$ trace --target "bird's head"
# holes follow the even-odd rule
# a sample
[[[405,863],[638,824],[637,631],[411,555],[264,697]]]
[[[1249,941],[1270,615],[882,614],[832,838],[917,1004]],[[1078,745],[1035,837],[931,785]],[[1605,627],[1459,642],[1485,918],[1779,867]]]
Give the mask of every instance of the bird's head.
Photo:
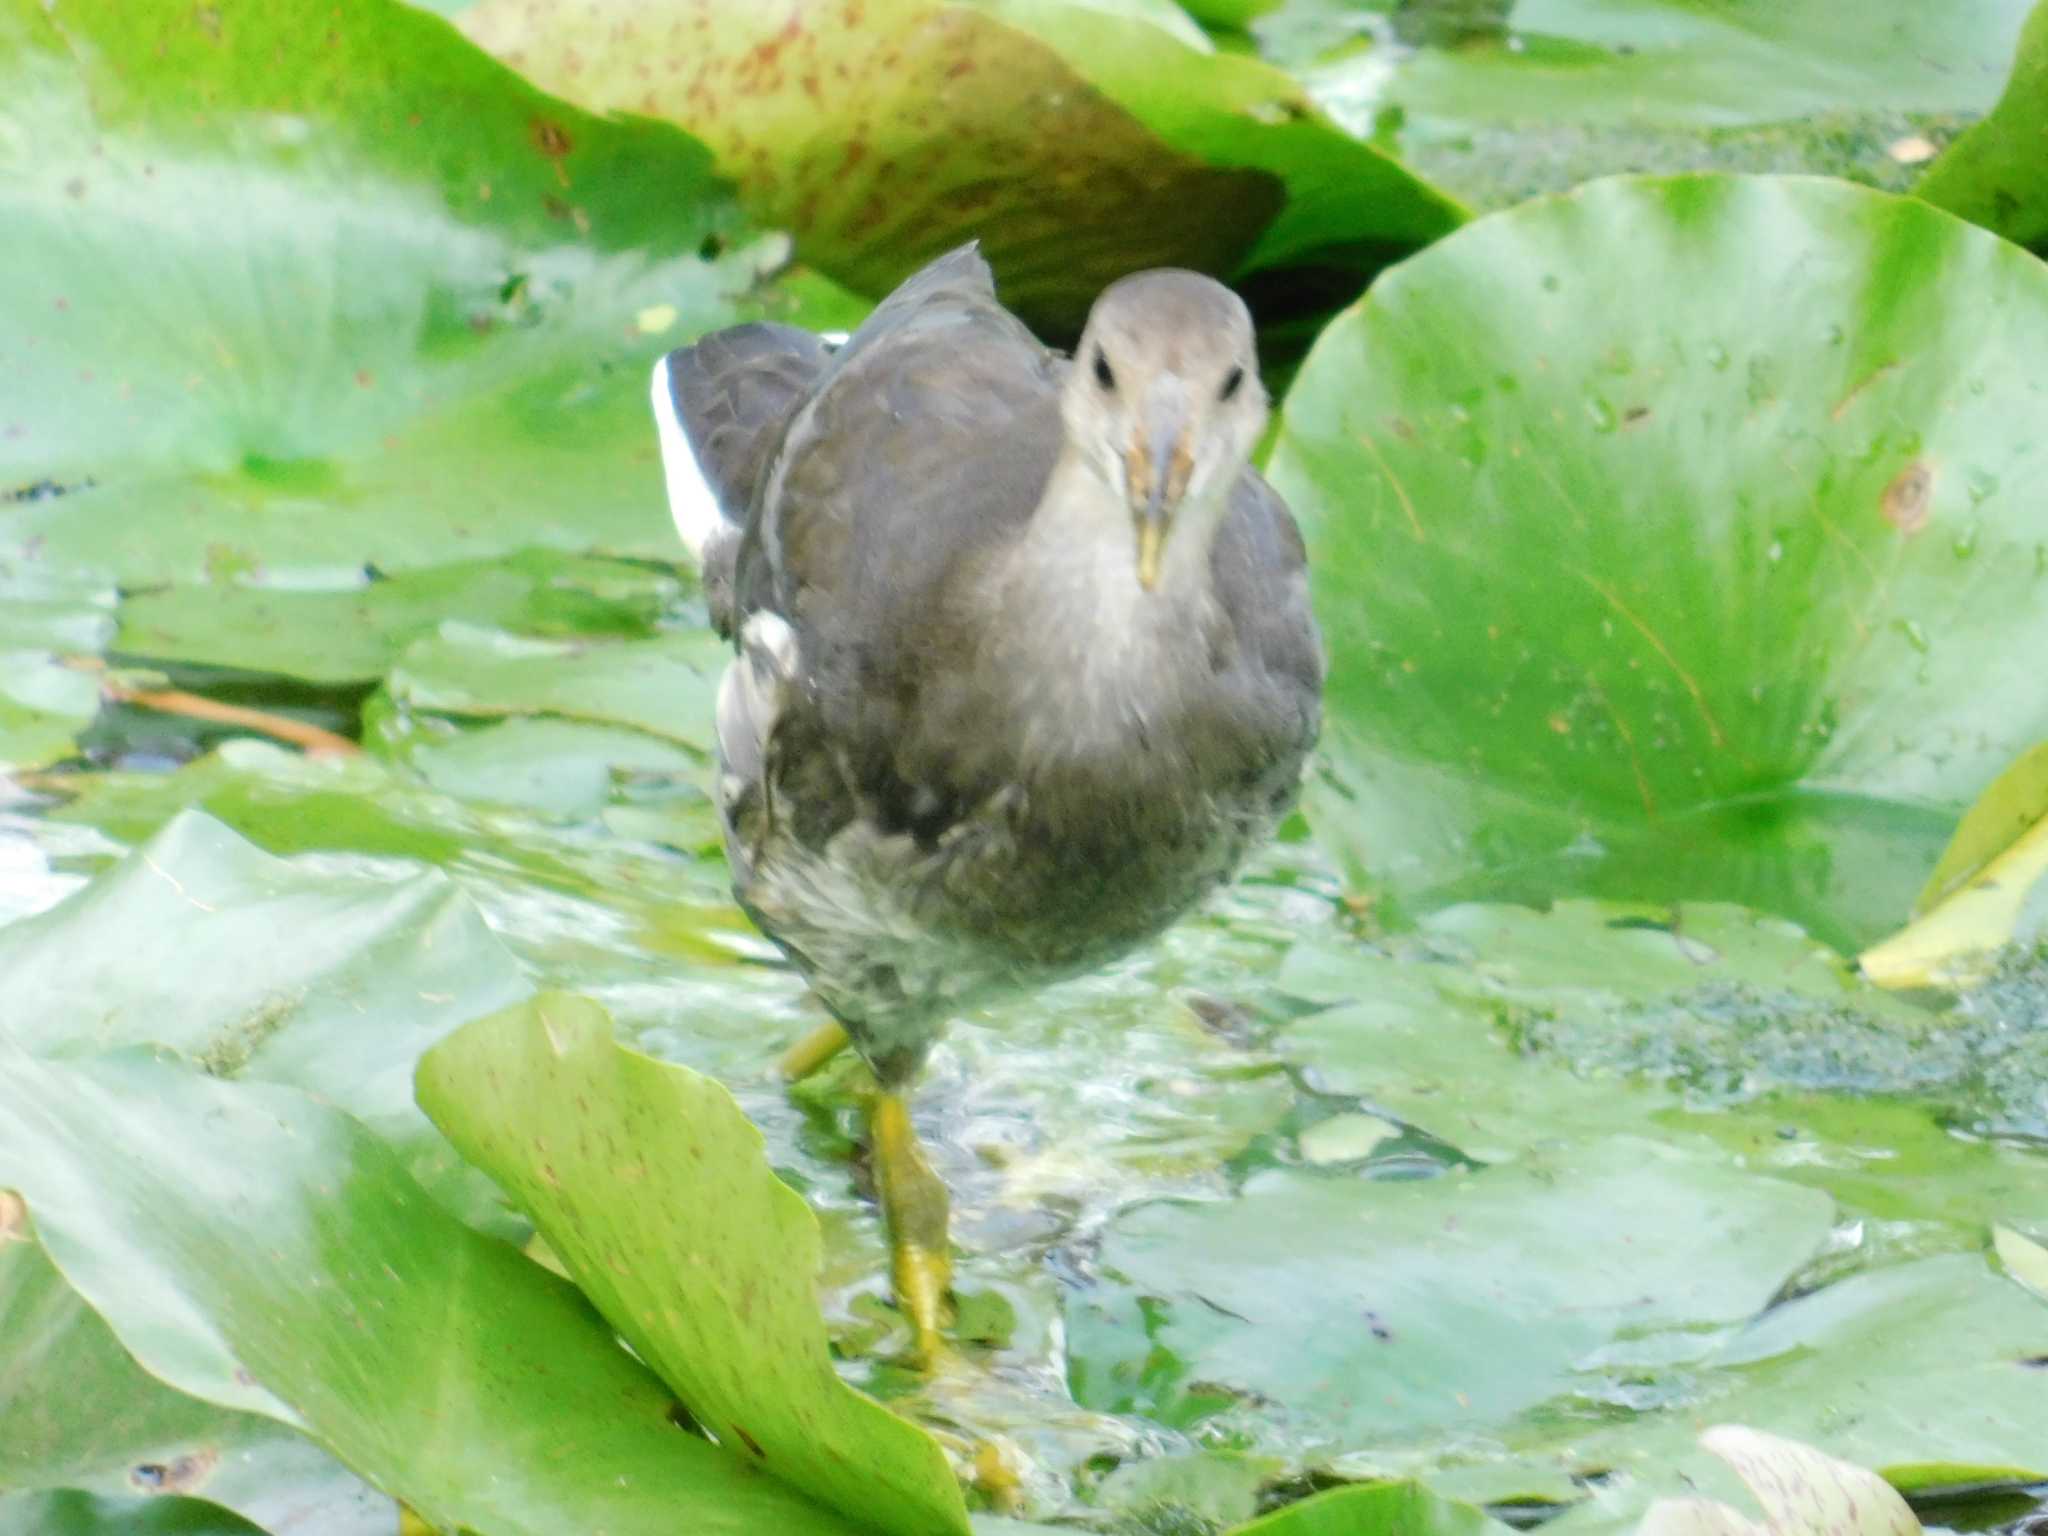
[[[1259,379],[1251,318],[1241,299],[1220,283],[1194,272],[1158,269],[1124,278],[1103,291],[1090,312],[1063,395],[1061,410],[1070,447],[1130,513],[1138,580],[1149,591],[1158,581],[1170,536],[1208,538],[1228,504],[1228,494],[1264,428],[1269,403]]]

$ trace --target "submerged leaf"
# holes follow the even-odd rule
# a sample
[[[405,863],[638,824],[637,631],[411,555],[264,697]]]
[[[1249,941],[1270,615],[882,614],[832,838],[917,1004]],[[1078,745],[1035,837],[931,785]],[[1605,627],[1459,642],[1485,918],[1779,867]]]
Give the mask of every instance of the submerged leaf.
[[[1156,1204],[1125,1212],[1112,1223],[1099,1253],[1103,1284],[1069,1297],[1070,1375],[1082,1403],[1185,1428],[1219,1416],[1236,1433],[1273,1437],[1278,1425],[1237,1405],[1273,1403],[1291,1434],[1327,1451],[1385,1449],[1384,1470],[1399,1470],[1403,1448],[1441,1436],[1498,1436],[1531,1410],[1560,1395],[1625,1402],[1621,1377],[1671,1351],[1684,1360],[1711,1348],[1717,1327],[1747,1320],[1827,1234],[1831,1202],[1816,1192],[1730,1170],[1695,1152],[1617,1136],[1478,1171],[1451,1170],[1429,1179],[1378,1182],[1288,1170],[1255,1176],[1238,1199],[1202,1204]]]
[[[421,1060],[419,1102],[458,1146],[506,1187],[533,1218],[552,1249],[636,1353],[674,1387],[692,1416],[737,1457],[881,1530],[924,1536],[966,1530],[961,1496],[941,1449],[922,1431],[840,1381],[834,1371],[815,1294],[820,1242],[816,1217],[768,1167],[758,1132],[716,1081],[617,1046],[605,1011],[580,996],[550,993],[467,1027]]]
[[[1693,1406],[1718,1418],[1770,1424],[1784,1434],[1826,1443],[1842,1456],[1877,1470],[1895,1487],[1915,1492],[2038,1482],[2048,1471],[2039,1425],[2048,1421],[2048,1374],[2034,1364],[2048,1346],[2048,1307],[1987,1267],[1983,1255],[1955,1253],[1872,1269],[1780,1303],[1697,1359],[1670,1407]],[[1528,1441],[1549,1446],[1544,1461],[1631,1475],[1602,1500],[1617,1515],[1639,1501],[1644,1487],[1667,1486],[1675,1472],[1699,1480],[1693,1413],[1666,1411],[1607,1424],[1540,1424]],[[1470,1492],[1483,1497],[1489,1482],[1511,1486],[1495,1470]]]

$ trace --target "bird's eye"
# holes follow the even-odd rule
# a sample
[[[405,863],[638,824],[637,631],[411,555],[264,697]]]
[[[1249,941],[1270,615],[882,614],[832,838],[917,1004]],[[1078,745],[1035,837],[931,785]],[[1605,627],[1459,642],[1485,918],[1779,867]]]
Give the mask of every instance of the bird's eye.
[[[1241,367],[1233,367],[1226,376],[1220,388],[1219,399],[1224,402],[1230,401],[1238,391],[1245,379],[1245,370]]]
[[[1113,392],[1116,387],[1115,376],[1103,351],[1098,347],[1095,355],[1093,369],[1096,380],[1103,390]]]

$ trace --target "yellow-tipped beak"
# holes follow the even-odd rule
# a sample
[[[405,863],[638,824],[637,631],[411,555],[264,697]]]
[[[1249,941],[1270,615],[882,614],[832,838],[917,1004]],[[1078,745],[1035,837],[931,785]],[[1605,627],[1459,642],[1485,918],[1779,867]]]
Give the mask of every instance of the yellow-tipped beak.
[[[1141,587],[1148,592],[1154,589],[1158,580],[1165,534],[1164,521],[1144,517],[1137,524],[1137,575]]]

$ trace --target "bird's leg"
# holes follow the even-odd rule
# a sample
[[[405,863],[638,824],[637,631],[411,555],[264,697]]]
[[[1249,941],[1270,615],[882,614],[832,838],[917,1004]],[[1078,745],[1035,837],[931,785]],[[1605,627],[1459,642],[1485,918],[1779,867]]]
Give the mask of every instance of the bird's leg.
[[[918,1361],[929,1369],[943,1354],[942,1335],[951,1281],[948,1196],[944,1186],[927,1161],[917,1139],[904,1095],[882,1090],[875,1099],[870,1122],[874,1170],[892,1247],[892,1279],[898,1304],[910,1321]]]
[[[806,1078],[824,1066],[851,1043],[845,1028],[835,1020],[828,1020],[788,1048],[779,1061],[779,1071],[786,1080],[793,1082]]]

